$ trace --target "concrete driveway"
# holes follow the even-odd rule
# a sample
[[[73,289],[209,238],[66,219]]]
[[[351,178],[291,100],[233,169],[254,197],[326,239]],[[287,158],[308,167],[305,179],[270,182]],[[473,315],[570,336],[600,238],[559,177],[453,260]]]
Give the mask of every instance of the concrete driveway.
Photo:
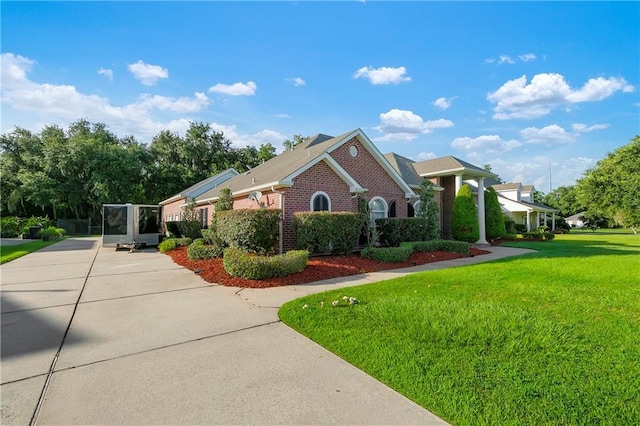
[[[98,238],[71,238],[1,266],[1,378],[2,424],[307,424],[445,424],[439,418],[279,322],[277,312],[282,303],[300,296],[340,286],[358,285],[407,273],[394,271],[298,286],[259,290],[231,288],[206,283],[194,273],[173,263],[169,257],[150,249],[131,253],[101,247]],[[521,253],[514,249],[497,249],[494,255],[459,260],[474,262]],[[453,263],[442,262],[438,268],[464,263]]]

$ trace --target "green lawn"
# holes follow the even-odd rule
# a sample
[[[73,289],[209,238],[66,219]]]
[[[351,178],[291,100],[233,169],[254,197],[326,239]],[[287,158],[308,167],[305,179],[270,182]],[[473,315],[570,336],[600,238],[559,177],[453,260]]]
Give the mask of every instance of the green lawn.
[[[62,240],[48,241],[38,240],[34,240],[34,241],[18,245],[10,246],[0,246],[0,264],[6,263],[15,259],[56,243]]]
[[[585,233],[562,235],[549,242],[516,242],[513,246],[532,248],[538,252],[515,258],[453,269],[420,273],[389,281],[313,295],[287,303],[280,311],[282,321],[454,425],[502,424],[640,424],[640,237],[628,234]],[[356,297],[361,302],[352,306],[342,300],[343,296]],[[339,307],[331,307],[334,300],[341,301]]]

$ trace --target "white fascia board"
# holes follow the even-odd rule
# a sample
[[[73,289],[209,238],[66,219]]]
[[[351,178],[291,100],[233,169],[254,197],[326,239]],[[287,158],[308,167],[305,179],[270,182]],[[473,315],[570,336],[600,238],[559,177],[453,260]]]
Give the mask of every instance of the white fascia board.
[[[180,194],[178,194],[160,202],[159,205],[163,205],[168,204],[172,202],[181,199],[179,198],[184,198],[184,195]]]
[[[246,195],[252,192],[264,190],[271,190],[271,187],[280,188],[293,186],[291,184],[284,182],[279,182],[275,181],[277,182],[273,182],[247,188],[241,191],[235,192],[232,195],[234,199],[237,196]],[[212,197],[205,199],[199,200],[196,204],[208,204],[212,202],[216,201],[220,198],[216,196],[217,197]]]
[[[356,137],[382,167],[396,183],[400,188],[404,190],[406,198],[411,198],[416,196],[416,195],[411,187],[391,165],[387,159],[386,159],[372,142],[364,133],[360,128],[358,128],[346,136],[326,151],[330,153],[340,147],[353,138]]]

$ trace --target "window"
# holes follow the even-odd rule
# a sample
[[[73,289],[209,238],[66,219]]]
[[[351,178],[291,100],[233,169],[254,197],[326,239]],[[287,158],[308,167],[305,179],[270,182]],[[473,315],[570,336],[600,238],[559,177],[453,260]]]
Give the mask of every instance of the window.
[[[415,217],[415,212],[414,207],[409,201],[407,204],[407,217],[411,218],[414,217]]]
[[[395,201],[391,201],[389,205],[389,217],[393,218],[396,217],[396,203]]]
[[[203,208],[199,210],[200,216],[200,223],[201,229],[206,229],[207,227],[208,208]]]
[[[310,210],[315,212],[322,211],[331,211],[331,205],[329,196],[325,192],[319,191],[312,195],[310,205]]]
[[[414,217],[418,217],[418,214],[420,210],[421,201],[419,200],[413,204]]]
[[[388,213],[386,201],[380,197],[375,197],[370,200],[369,205],[370,212],[372,223],[375,223],[375,219],[382,218],[386,218]]]

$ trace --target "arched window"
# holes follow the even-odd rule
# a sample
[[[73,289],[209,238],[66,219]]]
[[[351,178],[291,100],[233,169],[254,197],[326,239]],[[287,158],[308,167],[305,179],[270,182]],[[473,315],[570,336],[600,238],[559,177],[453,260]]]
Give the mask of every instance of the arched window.
[[[375,223],[375,219],[382,218],[386,218],[388,214],[388,207],[386,202],[383,198],[379,197],[375,197],[370,200],[369,204],[369,208],[372,221],[372,223]]]
[[[325,192],[319,191],[312,195],[310,203],[310,210],[315,212],[320,211],[331,211],[331,204],[329,196]]]
[[[421,201],[419,200],[413,203],[414,217],[418,217],[418,213],[420,209]]]
[[[395,201],[391,201],[389,204],[389,215],[387,215],[391,218],[393,218],[397,216],[396,213],[396,203]]]

